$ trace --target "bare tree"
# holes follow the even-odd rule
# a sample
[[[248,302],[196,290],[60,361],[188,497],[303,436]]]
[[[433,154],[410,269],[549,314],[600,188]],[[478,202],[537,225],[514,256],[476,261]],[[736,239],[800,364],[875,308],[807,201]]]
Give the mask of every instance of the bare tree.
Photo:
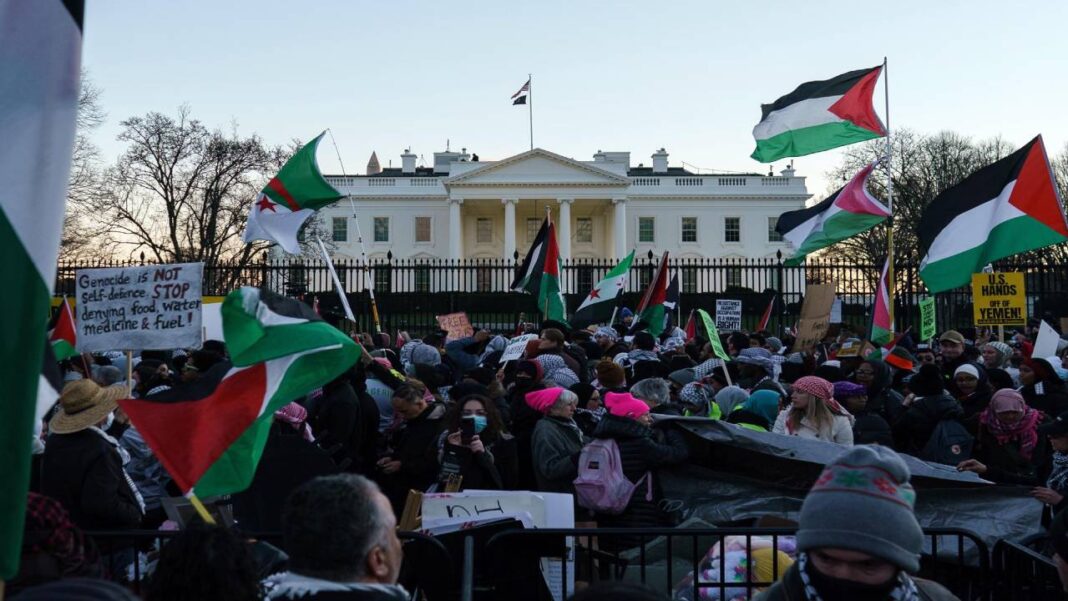
[[[99,190],[101,165],[99,148],[90,140],[90,133],[102,124],[107,116],[100,104],[101,90],[92,82],[83,70],[76,120],[76,132],[59,257],[61,261],[66,261],[86,258],[99,249],[101,238],[93,233],[91,211],[93,200]]]

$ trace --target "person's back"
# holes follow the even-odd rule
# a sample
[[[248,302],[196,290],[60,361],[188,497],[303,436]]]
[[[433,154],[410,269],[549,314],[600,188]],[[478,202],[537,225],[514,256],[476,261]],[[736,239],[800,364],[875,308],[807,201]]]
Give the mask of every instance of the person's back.
[[[229,601],[255,601],[262,598],[257,568],[250,543],[227,528],[196,522],[162,545],[154,571],[149,577],[144,595],[145,601],[183,601],[191,599],[225,599]]]
[[[68,510],[74,523],[86,530],[136,528],[140,523],[142,515],[130,486],[124,476],[120,455],[98,433],[84,430],[75,433],[50,435],[47,441],[41,469],[41,492],[59,501]]]

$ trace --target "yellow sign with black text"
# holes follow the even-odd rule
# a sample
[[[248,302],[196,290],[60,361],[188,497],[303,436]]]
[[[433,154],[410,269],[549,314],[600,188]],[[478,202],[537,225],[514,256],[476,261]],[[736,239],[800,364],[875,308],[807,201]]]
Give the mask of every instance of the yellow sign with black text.
[[[975,327],[996,326],[1025,326],[1027,321],[1027,305],[1024,280],[1024,274],[1019,272],[1009,272],[1005,273],[978,273],[972,275],[972,286],[974,317]]]

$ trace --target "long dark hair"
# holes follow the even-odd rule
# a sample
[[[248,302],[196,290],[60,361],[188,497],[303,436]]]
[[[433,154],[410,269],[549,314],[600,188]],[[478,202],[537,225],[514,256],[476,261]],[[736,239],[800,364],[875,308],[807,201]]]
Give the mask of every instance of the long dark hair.
[[[506,430],[494,402],[485,395],[477,394],[471,394],[463,397],[451,408],[447,418],[448,432],[454,432],[459,430],[464,406],[468,401],[475,401],[481,403],[486,413],[487,427],[478,435],[483,442],[491,442],[497,440]]]

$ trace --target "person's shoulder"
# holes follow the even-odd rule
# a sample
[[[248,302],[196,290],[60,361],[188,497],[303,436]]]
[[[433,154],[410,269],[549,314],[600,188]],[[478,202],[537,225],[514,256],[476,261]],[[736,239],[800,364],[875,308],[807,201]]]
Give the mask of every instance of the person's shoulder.
[[[959,598],[943,586],[935,581],[912,577],[920,594],[920,599],[924,601],[960,601]]]

